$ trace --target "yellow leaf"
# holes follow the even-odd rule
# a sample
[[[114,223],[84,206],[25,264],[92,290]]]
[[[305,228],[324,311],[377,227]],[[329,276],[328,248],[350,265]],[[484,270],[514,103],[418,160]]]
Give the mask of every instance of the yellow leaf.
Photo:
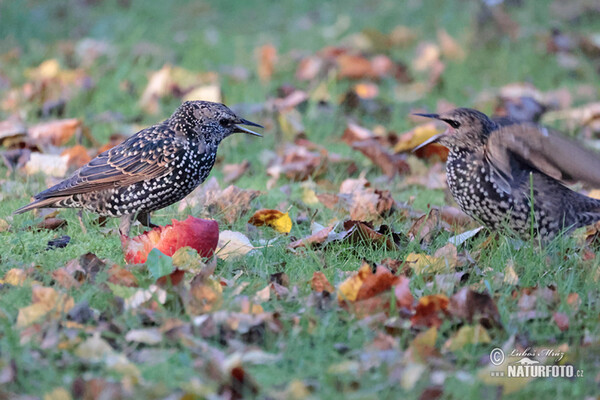
[[[40,319],[48,313],[48,309],[45,305],[40,303],[36,303],[19,309],[17,320],[17,327],[21,328],[27,326]]]
[[[416,274],[433,273],[442,271],[446,269],[446,264],[443,258],[426,255],[424,254],[411,253],[405,257],[405,263],[411,267]]]
[[[5,220],[4,219],[0,219],[0,232],[2,232],[6,231],[10,228],[10,224]]]
[[[316,195],[315,191],[307,186],[303,186],[302,200],[305,204],[310,205],[318,204],[320,202]]]
[[[508,377],[506,374],[506,366],[495,366],[490,364],[482,369],[477,374],[478,378],[487,385],[500,386],[502,387],[502,395],[508,395],[518,391],[535,378],[529,377]],[[495,376],[499,372],[503,372],[504,376]]]
[[[5,284],[9,284],[13,286],[22,286],[27,276],[25,270],[13,268],[6,272],[4,279],[0,280],[0,283]]]
[[[367,263],[363,263],[363,264],[357,273],[347,279],[339,285],[338,292],[338,300],[341,301],[347,300],[352,302],[356,300],[358,293],[367,276],[372,275],[371,268]]]
[[[468,344],[490,343],[491,339],[485,328],[478,324],[474,326],[470,326],[466,325],[460,328],[452,338],[448,339],[444,346],[444,348],[450,351],[455,351],[461,349]]]
[[[72,399],[71,395],[68,390],[62,387],[58,387],[54,389],[51,392],[44,394],[43,399],[46,400],[70,400]]]
[[[94,333],[93,336],[88,338],[75,349],[75,355],[80,358],[90,362],[99,362],[105,360],[109,355],[113,355],[114,351],[108,342],[101,338],[99,333]]]
[[[264,209],[258,211],[252,216],[248,222],[249,223],[256,226],[261,226],[266,225],[271,227],[280,233],[290,233],[292,226],[292,222],[290,217],[288,213],[283,213],[277,210]]]
[[[394,150],[395,153],[406,152],[411,151],[417,146],[424,142],[433,136],[439,133],[436,127],[435,123],[426,123],[416,127],[411,131],[403,135],[399,138],[399,142],[395,145]]]
[[[437,338],[438,329],[434,326],[433,326],[426,331],[419,333],[411,343],[409,347],[408,352],[407,358],[413,361],[420,362],[425,362],[427,358],[436,352],[435,345]]]
[[[20,309],[17,318],[17,327],[24,327],[36,321],[49,314],[54,318],[58,318],[69,311],[74,305],[73,298],[63,293],[58,292],[52,288],[38,286],[34,286],[32,290],[32,296],[33,304]]]

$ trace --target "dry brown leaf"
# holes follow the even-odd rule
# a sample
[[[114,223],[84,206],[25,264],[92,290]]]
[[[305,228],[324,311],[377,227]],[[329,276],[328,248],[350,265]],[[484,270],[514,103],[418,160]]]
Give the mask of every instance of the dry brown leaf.
[[[28,136],[37,142],[46,145],[60,146],[64,145],[76,134],[82,130],[82,124],[79,119],[73,118],[40,123],[28,128]]]
[[[179,204],[179,211],[182,212],[188,207],[202,206],[201,211],[203,215],[214,217],[216,214],[221,214],[228,223],[232,223],[250,210],[250,202],[260,195],[260,191],[249,190],[241,189],[232,185],[221,191],[217,180],[213,177],[198,188],[183,201]]]
[[[328,227],[320,230],[304,238],[297,240],[293,242],[288,245],[289,248],[293,249],[315,245],[324,243],[328,238],[334,227],[333,225]]]
[[[366,222],[351,220],[349,221],[345,221],[343,225],[345,230],[343,233],[343,240],[353,244],[360,244],[370,246],[376,245],[379,246],[383,246],[388,250],[395,250],[398,248],[389,236],[377,232],[370,226]]]
[[[383,173],[389,177],[393,177],[397,174],[404,174],[410,171],[409,165],[408,165],[403,156],[392,153],[376,140],[372,138],[371,140],[355,142],[352,143],[352,148],[361,152],[364,156],[368,158],[383,171]]]
[[[369,140],[376,138],[373,132],[363,127],[352,122],[348,122],[345,130],[341,138],[342,141],[351,146],[353,142]]]
[[[244,160],[241,164],[227,164],[223,166],[223,171],[225,175],[224,180],[225,183],[232,183],[236,181],[244,174],[249,171],[250,167],[250,163],[248,160]]]
[[[502,327],[500,315],[496,305],[492,298],[486,293],[479,293],[465,287],[460,290],[451,297],[448,309],[451,314],[456,317],[465,320],[469,323],[476,321],[487,328],[494,327]]]
[[[321,203],[326,207],[330,209],[335,209],[338,204],[340,199],[339,198],[337,194],[330,194],[325,193],[321,194],[317,194],[316,196]]]
[[[433,235],[439,232],[441,227],[440,223],[441,221],[441,216],[439,210],[433,209],[428,213],[415,220],[408,233],[409,240],[417,240],[423,243],[430,243],[433,239]]]

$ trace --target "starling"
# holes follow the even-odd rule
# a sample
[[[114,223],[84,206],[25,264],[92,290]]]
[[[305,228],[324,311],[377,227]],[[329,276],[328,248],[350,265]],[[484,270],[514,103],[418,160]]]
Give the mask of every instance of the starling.
[[[531,123],[518,123],[507,119],[495,120],[476,110],[465,108],[459,108],[442,114],[415,114],[425,117],[444,121],[448,127],[446,131],[429,139],[418,147],[436,142],[448,148],[449,152],[446,168],[448,185],[454,198],[465,213],[478,220],[493,230],[500,230],[507,227],[523,239],[528,240],[532,234],[546,243],[563,230],[568,231],[600,221],[600,201],[583,195],[568,188],[565,183],[579,181],[600,187],[600,160],[596,155],[548,128]]]
[[[102,216],[121,217],[120,232],[128,236],[131,224],[137,219],[143,226],[155,227],[150,221],[150,212],[166,207],[184,198],[206,179],[214,164],[218,146],[225,137],[237,132],[242,132],[257,136],[261,135],[240,125],[263,126],[238,117],[226,105],[205,101],[186,101],[167,120],[138,132],[120,144],[104,152],[73,173],[71,177],[36,195],[34,202],[14,211],[18,214],[40,207],[67,208],[80,208],[95,212]]]

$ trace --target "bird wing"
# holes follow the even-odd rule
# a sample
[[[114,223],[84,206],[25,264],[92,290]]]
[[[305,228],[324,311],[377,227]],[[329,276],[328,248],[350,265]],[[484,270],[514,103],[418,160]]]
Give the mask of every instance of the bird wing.
[[[169,162],[183,156],[187,148],[186,141],[165,127],[155,127],[141,131],[124,142],[102,153],[78,170],[68,179],[38,194],[35,199],[73,195],[127,186],[138,182],[160,177],[170,171]]]
[[[497,185],[508,193],[514,178],[512,169],[516,160],[557,180],[565,182],[581,181],[600,188],[600,156],[571,140],[564,137],[557,132],[548,128],[533,124],[524,123],[503,126],[493,131],[489,136],[485,151],[485,156],[492,170],[492,177]]]

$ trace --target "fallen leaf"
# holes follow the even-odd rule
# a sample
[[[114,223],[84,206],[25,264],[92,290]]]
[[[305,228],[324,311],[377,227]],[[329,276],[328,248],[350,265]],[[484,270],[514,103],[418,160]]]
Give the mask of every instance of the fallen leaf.
[[[292,222],[290,217],[288,213],[283,213],[277,210],[267,209],[263,209],[257,211],[247,222],[255,226],[261,226],[265,225],[271,227],[280,233],[290,233],[292,226]]]
[[[228,230],[219,232],[219,239],[216,250],[217,257],[224,260],[231,258],[245,255],[255,249],[248,238],[240,232],[236,232]]]
[[[213,217],[219,213],[230,224],[234,222],[250,210],[250,202],[260,195],[260,191],[249,190],[241,189],[235,186],[231,185],[223,190],[220,189],[218,182],[216,178],[212,178],[195,190],[180,203],[178,210],[182,213],[188,207],[202,206],[201,211],[203,215]]]
[[[386,176],[391,177],[395,176],[397,174],[403,174],[409,172],[410,168],[403,156],[394,154],[389,151],[375,139],[370,140],[354,142],[351,144],[352,148],[359,151],[381,169]]]
[[[476,292],[466,287],[464,287],[451,297],[448,307],[448,311],[455,317],[465,320],[470,323],[475,321],[487,328],[496,327],[502,327],[500,315],[497,306],[489,294]]]
[[[417,240],[421,243],[430,243],[433,239],[434,234],[435,234],[441,230],[441,218],[439,210],[435,209],[431,209],[429,213],[425,214],[419,218],[415,220],[408,232],[408,236],[412,242],[412,240]]]
[[[257,69],[259,78],[262,82],[266,82],[270,80],[272,76],[274,71],[274,67],[277,60],[277,51],[275,47],[271,44],[267,44],[260,47],[257,54],[258,60],[258,67]]]
[[[223,99],[221,88],[218,84],[211,84],[209,85],[203,85],[196,87],[192,89],[183,96],[182,101],[190,101],[201,100],[214,102],[221,103]]]
[[[59,387],[55,388],[51,391],[44,394],[43,399],[44,400],[72,400],[72,397],[68,390],[62,387]]]
[[[426,363],[430,357],[438,355],[438,352],[435,346],[437,340],[438,332],[437,327],[433,326],[425,331],[418,333],[408,347],[406,358],[414,362],[412,363],[418,365],[422,363]]]
[[[58,120],[37,124],[28,128],[28,136],[37,142],[43,145],[63,146],[75,135],[82,130],[82,124],[80,120],[75,118],[71,119]]]
[[[485,328],[478,324],[476,325],[463,325],[452,337],[448,339],[444,345],[444,349],[453,352],[462,349],[467,345],[472,344],[486,344],[491,342],[491,338]]]
[[[332,294],[335,290],[326,277],[323,273],[319,271],[315,271],[311,280],[311,289],[317,292],[321,292],[326,291]]]
[[[6,272],[3,279],[0,279],[0,284],[5,284],[15,286],[22,286],[27,278],[27,273],[22,269],[12,268]]]
[[[47,175],[61,178],[65,176],[68,168],[67,159],[59,155],[45,154],[34,152],[32,152],[29,159],[25,165],[25,172],[30,175],[41,172]]]
[[[33,286],[32,291],[32,304],[28,306],[19,309],[16,326],[22,328],[27,326],[47,316],[54,318],[59,318],[66,314],[74,306],[74,302],[73,298],[64,293],[61,293],[52,288],[40,286]]]
[[[240,178],[244,174],[248,171],[250,167],[250,163],[248,160],[244,160],[241,164],[227,164],[223,166],[223,171],[225,175],[223,179],[225,183],[229,183],[234,182]]]
[[[125,336],[125,340],[129,342],[133,342],[140,343],[148,345],[155,345],[160,343],[163,339],[162,333],[156,328],[147,328],[143,329],[133,329],[127,332]]]
[[[221,284],[217,281],[211,278],[202,278],[198,279],[193,279],[190,288],[190,297],[186,304],[186,309],[188,314],[193,316],[215,311],[222,304],[222,296],[223,290]]]
[[[333,225],[322,229],[306,237],[293,242],[288,245],[288,248],[294,249],[302,247],[310,246],[324,243],[328,239],[329,235],[333,230],[334,226]]]
[[[437,32],[437,37],[440,47],[442,55],[446,58],[452,60],[457,61],[461,61],[465,59],[466,53],[464,49],[457,43],[455,39],[451,37],[445,29],[441,28]]]
[[[558,328],[562,331],[565,331],[569,329],[569,318],[567,314],[560,312],[557,312],[553,313],[553,319]]]
[[[411,324],[414,326],[423,326],[439,328],[442,322],[442,317],[448,316],[448,310],[449,300],[444,294],[439,294],[435,295],[432,295],[421,297],[415,309],[415,313],[411,318]]]

